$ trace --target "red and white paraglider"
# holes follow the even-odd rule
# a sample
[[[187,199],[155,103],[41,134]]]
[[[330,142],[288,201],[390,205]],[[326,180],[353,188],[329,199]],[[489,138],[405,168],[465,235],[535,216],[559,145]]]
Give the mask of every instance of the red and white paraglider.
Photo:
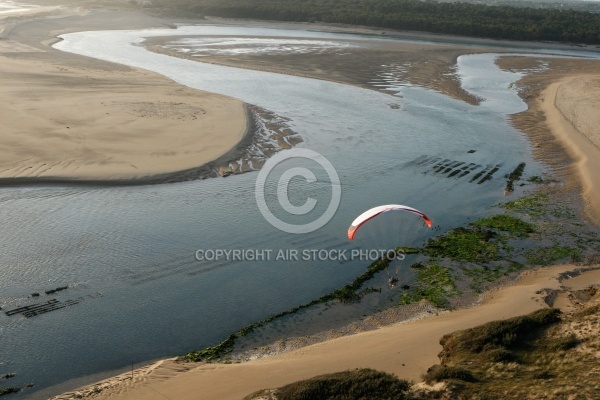
[[[396,204],[389,204],[371,208],[360,215],[353,221],[348,229],[348,239],[353,240],[359,228],[372,219],[382,214],[392,211],[399,211],[411,213],[417,215],[416,219],[421,218],[425,225],[431,229],[432,223],[429,217],[422,212],[414,208],[408,206]],[[399,280],[398,274],[399,274],[400,265],[396,264],[396,275],[391,277],[388,269],[388,283],[391,288],[395,287]],[[411,218],[406,218],[407,225],[403,229],[413,229],[416,221],[410,222]]]
[[[368,221],[377,216],[383,213],[391,211],[404,211],[413,213],[419,215],[423,220],[428,227],[431,228],[432,224],[430,219],[426,215],[420,211],[414,208],[408,206],[395,204],[388,205],[384,205],[372,208],[366,211],[360,215],[353,221],[348,229],[348,239],[353,240],[356,233],[359,228]]]

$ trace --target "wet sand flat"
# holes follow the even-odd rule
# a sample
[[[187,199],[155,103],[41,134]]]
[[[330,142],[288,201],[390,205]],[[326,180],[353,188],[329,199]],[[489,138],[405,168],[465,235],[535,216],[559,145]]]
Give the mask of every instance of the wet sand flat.
[[[230,97],[190,89],[157,74],[63,53],[50,47],[52,39],[44,29],[59,33],[70,29],[61,27],[61,21],[54,17],[48,20],[20,21],[0,43],[0,118],[3,123],[0,138],[3,155],[0,161],[0,179],[12,182],[44,180],[110,181],[132,180],[190,169],[211,162],[228,152],[240,142],[246,133],[248,121],[244,103]],[[114,14],[100,15],[89,25],[94,28],[116,29],[120,26]],[[148,25],[153,20],[149,19],[135,23],[140,26]],[[115,14],[123,16],[121,23],[128,22],[129,14]],[[77,17],[80,11],[74,10],[73,15]]]

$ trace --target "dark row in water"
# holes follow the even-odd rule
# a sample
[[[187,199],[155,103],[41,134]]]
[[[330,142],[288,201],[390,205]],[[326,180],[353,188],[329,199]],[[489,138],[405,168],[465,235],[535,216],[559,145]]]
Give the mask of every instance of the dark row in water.
[[[47,295],[62,291],[68,289],[68,286],[61,286],[63,287],[58,287],[55,289],[46,290],[45,292]],[[39,297],[40,295],[40,293],[39,292],[35,292],[31,294],[31,297]]]
[[[57,299],[51,299],[47,301],[20,307],[5,312],[6,316],[11,316],[20,314],[28,318],[29,318],[74,305],[79,303],[89,298],[95,298],[103,296],[99,292],[94,295],[90,295],[84,296],[74,299],[64,301],[60,301]]]
[[[480,184],[492,179],[494,175],[502,166],[502,164],[493,165],[489,164],[485,166],[479,164],[456,160],[444,159],[432,156],[423,155],[405,164],[408,166],[418,166],[427,168],[425,173],[432,173],[442,175],[448,178],[460,179],[472,174],[468,182]],[[474,153],[476,150],[471,150],[467,153]]]
[[[52,294],[68,289],[68,286],[62,286],[54,289],[47,290],[45,291],[46,295]],[[40,292],[35,292],[31,294],[30,297],[38,297],[40,296]],[[0,307],[0,310],[2,310],[2,307]]]

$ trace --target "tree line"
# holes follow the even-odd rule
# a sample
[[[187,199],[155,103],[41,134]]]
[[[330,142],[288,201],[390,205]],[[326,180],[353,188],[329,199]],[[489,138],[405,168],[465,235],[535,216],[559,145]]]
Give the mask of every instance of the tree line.
[[[419,0],[155,0],[154,5],[170,11],[188,15],[285,21],[334,23],[369,26],[378,28],[428,32],[485,38],[530,41],[550,41],[592,44],[600,44],[600,13],[592,13],[570,10],[547,9],[503,6],[493,6],[465,3],[445,3],[428,0],[423,1]]]

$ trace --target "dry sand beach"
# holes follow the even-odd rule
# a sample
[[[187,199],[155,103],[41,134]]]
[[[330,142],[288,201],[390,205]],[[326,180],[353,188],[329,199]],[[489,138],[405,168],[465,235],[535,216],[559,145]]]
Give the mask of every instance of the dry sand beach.
[[[4,99],[14,99],[0,107],[3,129],[0,139],[4,153],[0,166],[0,178],[56,178],[86,180],[132,179],[179,171],[202,165],[215,159],[227,152],[241,140],[246,130],[246,117],[243,102],[210,93],[202,93],[175,84],[168,80],[145,71],[86,71],[57,63],[7,58],[5,54],[0,61],[0,95]]]
[[[247,128],[247,114],[243,103],[239,100],[187,88],[157,74],[98,61],[80,60],[49,47],[51,40],[35,41],[39,28],[35,20],[28,24],[26,20],[18,22],[0,20],[0,24],[11,27],[10,35],[0,41],[0,119],[4,122],[0,137],[3,155],[0,165],[0,178],[6,182],[32,182],[43,180],[113,181],[120,180],[139,180],[147,177],[191,169],[215,160],[235,147],[245,135]],[[122,24],[112,22],[108,14],[91,20],[89,26],[94,29],[128,27],[126,17]],[[135,21],[129,17],[134,27],[152,26],[156,22],[150,18]],[[64,33],[76,27],[54,30],[52,34]],[[85,16],[85,12],[75,9],[72,14]],[[61,8],[61,17],[70,14]],[[23,12],[22,19],[34,11]]]
[[[38,42],[17,40],[37,28],[30,26],[0,41],[0,93],[3,100],[0,114],[3,124],[0,140],[4,153],[0,166],[0,178],[15,179],[130,180],[198,167],[226,153],[239,143],[247,129],[245,106],[238,100],[188,89],[152,73],[62,54],[48,47],[51,38],[40,36]],[[283,354],[238,364],[186,364],[165,360],[134,372],[107,380],[54,398],[133,399],[240,399],[258,389],[270,388],[324,373],[362,367],[368,367],[394,373],[400,377],[417,380],[428,367],[438,362],[439,339],[443,334],[494,320],[523,314],[547,306],[539,291],[548,288],[560,289],[561,284],[574,291],[600,281],[600,270],[593,270],[561,282],[558,274],[576,269],[572,264],[525,273],[515,285],[496,290],[482,305],[328,341]],[[514,118],[515,124],[531,135],[533,142],[554,134],[576,163],[576,175],[581,180],[587,213],[600,224],[600,122],[597,110],[600,103],[600,76],[571,74],[563,71],[544,84],[539,83],[548,76],[540,74],[521,84],[540,87],[529,92],[530,110]],[[415,72],[414,83],[425,85],[463,100],[473,102],[458,86],[455,77],[434,82]],[[464,49],[445,51],[431,47],[433,73],[450,73],[453,61]],[[311,68],[323,78],[322,60],[315,64],[298,66],[303,70],[295,71],[288,65],[279,65],[279,72],[297,73],[312,77]],[[335,80],[361,85],[361,78],[340,70]],[[556,304],[568,311],[574,305],[563,295]],[[245,59],[237,62],[253,68],[267,68]],[[421,46],[406,46],[405,52],[423,53]],[[79,25],[55,33],[84,29]],[[511,61],[507,56],[502,68],[509,69]],[[597,71],[597,60],[588,67]],[[137,26],[146,26],[153,21],[147,20]],[[564,64],[557,60],[554,71]]]

